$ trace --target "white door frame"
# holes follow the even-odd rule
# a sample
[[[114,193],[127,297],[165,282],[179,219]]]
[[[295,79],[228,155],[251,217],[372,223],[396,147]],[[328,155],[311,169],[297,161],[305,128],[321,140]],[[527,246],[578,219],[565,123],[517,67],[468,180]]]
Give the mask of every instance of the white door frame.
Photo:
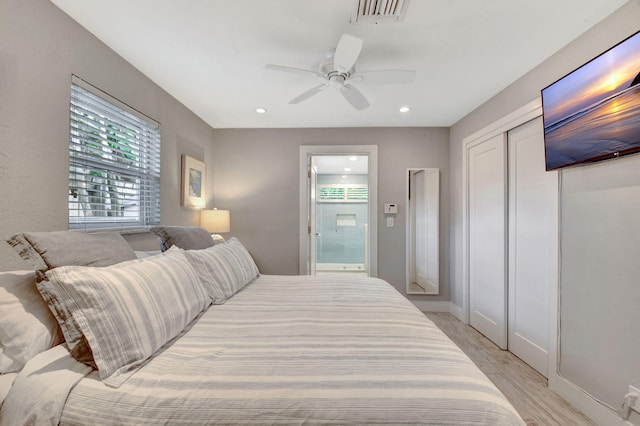
[[[377,277],[378,273],[377,268],[377,236],[378,232],[377,219],[378,204],[377,199],[378,153],[378,145],[301,145],[299,161],[299,272],[302,276],[307,274],[308,245],[308,189],[307,180],[308,176],[307,165],[309,156],[318,155],[367,155],[369,160],[368,175],[369,198],[368,203],[368,236],[369,246],[367,263],[369,267],[369,276]]]

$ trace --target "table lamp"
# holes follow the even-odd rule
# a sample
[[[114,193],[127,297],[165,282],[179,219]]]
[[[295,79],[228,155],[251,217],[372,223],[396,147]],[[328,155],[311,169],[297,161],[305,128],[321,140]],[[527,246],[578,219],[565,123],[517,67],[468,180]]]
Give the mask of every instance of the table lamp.
[[[219,210],[215,208],[212,210],[201,210],[201,217],[200,226],[210,232],[213,239],[217,242],[222,242],[225,240],[219,233],[226,233],[230,232],[230,214],[229,210]]]

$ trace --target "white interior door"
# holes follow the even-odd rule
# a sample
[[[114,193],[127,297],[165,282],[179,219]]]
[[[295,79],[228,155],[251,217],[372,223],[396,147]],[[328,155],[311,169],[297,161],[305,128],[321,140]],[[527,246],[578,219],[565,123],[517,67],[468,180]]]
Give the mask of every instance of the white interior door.
[[[469,304],[470,324],[503,349],[507,349],[507,296],[506,241],[507,189],[506,160],[506,138],[503,133],[477,144],[469,149],[468,166],[469,260]]]
[[[509,350],[546,377],[548,373],[550,316],[548,300],[551,292],[557,288],[558,206],[558,181],[557,172],[546,172],[544,148],[542,118],[537,118],[508,132],[509,173],[509,309],[508,330]]]

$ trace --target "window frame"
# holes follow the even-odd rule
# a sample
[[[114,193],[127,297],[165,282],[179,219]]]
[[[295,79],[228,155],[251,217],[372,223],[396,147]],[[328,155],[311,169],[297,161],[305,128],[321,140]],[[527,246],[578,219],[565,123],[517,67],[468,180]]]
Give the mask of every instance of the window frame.
[[[160,224],[161,124],[76,76],[72,74],[69,104],[69,148],[68,227],[72,230],[96,230],[100,229],[121,230],[149,227]]]

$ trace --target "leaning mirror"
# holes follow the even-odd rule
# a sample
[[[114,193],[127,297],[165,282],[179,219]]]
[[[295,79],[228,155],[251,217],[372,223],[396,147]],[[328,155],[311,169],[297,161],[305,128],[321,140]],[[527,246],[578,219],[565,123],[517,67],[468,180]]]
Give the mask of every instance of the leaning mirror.
[[[434,295],[439,294],[439,168],[409,168],[407,172],[407,268],[407,294],[423,294]]]

